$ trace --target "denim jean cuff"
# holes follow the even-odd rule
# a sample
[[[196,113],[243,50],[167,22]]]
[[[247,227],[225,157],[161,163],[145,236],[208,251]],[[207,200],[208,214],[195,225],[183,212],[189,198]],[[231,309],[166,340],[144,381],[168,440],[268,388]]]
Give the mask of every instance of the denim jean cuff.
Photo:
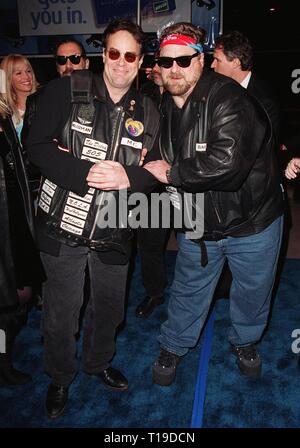
[[[176,348],[173,346],[162,343],[160,345],[162,349],[167,351],[178,356],[183,356],[187,354],[188,350],[189,349],[177,348]]]

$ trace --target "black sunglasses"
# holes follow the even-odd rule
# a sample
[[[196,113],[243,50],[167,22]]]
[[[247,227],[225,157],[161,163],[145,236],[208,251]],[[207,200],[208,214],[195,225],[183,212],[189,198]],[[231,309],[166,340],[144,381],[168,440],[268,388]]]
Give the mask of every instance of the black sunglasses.
[[[191,60],[199,55],[198,51],[192,55],[188,56],[180,56],[175,58],[169,57],[160,57],[157,59],[157,63],[160,67],[167,68],[167,69],[172,67],[174,62],[175,61],[179,67],[186,68],[190,66],[191,62]]]
[[[155,68],[153,67],[158,63],[158,59],[156,58],[154,59],[147,64],[147,67],[151,68]]]
[[[75,54],[68,56],[56,55],[56,63],[59,65],[66,65],[68,58],[72,64],[77,65],[79,64],[82,57],[82,55]]]

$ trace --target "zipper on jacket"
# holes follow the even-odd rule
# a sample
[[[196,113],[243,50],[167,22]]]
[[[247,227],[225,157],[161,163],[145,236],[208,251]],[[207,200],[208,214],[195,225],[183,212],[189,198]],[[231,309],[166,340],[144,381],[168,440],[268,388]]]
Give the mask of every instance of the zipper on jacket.
[[[113,138],[112,147],[112,149],[110,153],[109,159],[105,159],[108,160],[115,160],[120,141],[120,136],[125,114],[124,108],[120,105],[117,110],[118,110],[117,122],[116,127]],[[91,230],[89,238],[91,240],[95,230],[101,206],[102,206],[105,191],[101,191],[97,198],[98,200],[98,205],[97,210],[92,229]]]

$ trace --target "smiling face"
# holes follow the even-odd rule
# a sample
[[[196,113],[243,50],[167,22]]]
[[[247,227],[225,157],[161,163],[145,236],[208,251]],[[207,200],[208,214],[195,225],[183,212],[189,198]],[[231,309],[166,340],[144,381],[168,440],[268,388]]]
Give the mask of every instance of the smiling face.
[[[171,68],[167,68],[161,67],[161,74],[164,87],[175,97],[179,97],[184,101],[192,91],[202,74],[204,63],[204,56],[203,53],[191,59],[189,67],[180,67],[175,60]],[[190,56],[194,54],[195,50],[189,46],[179,45],[167,45],[161,48],[160,55],[162,57],[171,57],[173,58],[183,56]]]
[[[26,94],[30,94],[33,88],[33,75],[32,70],[29,65],[25,61],[19,60],[14,64],[12,74],[11,82],[13,90],[17,96]]]
[[[105,52],[103,54],[104,69],[103,76],[107,87],[110,93],[120,91],[123,95],[129,89],[132,83],[135,78],[142,63],[143,58],[141,56],[141,46],[135,39],[132,34],[124,30],[120,30],[110,35],[107,41]],[[109,50],[116,50],[120,53],[120,57],[115,60],[110,59],[109,54]],[[137,56],[134,62],[127,62],[124,57],[125,53],[130,53]]]

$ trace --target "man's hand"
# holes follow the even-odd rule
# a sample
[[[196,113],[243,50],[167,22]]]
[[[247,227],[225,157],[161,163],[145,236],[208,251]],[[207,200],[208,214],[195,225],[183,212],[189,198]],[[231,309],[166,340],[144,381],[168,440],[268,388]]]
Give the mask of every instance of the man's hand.
[[[166,172],[171,166],[166,161],[162,160],[157,160],[148,163],[142,168],[144,168],[150,172],[153,176],[161,182],[167,184],[169,183],[166,176]]]
[[[147,148],[143,148],[141,152],[140,160],[139,162],[139,166],[142,166],[143,164],[148,151]]]
[[[286,168],[285,172],[285,176],[289,179],[295,179],[300,171],[300,158],[294,158],[292,159],[291,159]]]
[[[104,160],[94,164],[91,168],[86,179],[89,186],[92,187],[103,190],[118,190],[123,189],[131,187],[130,186],[129,180],[123,166],[119,162],[107,160]]]

